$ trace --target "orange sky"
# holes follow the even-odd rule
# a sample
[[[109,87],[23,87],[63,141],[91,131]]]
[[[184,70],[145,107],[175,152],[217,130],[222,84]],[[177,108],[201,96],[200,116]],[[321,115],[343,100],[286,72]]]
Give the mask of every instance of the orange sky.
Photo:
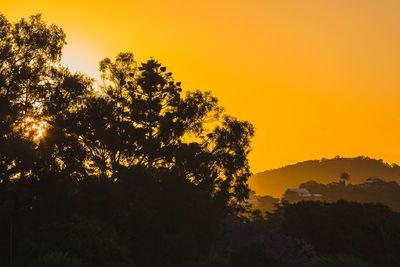
[[[396,0],[246,0],[200,0],[139,1],[133,0],[96,1],[72,0],[57,1],[35,0],[0,0],[0,12],[12,21],[41,12],[45,21],[61,26],[67,34],[67,43],[62,62],[73,70],[79,70],[93,76],[98,76],[98,62],[105,57],[114,57],[118,52],[133,51],[138,60],[145,60],[152,56],[161,61],[188,90],[195,89],[212,90],[229,114],[251,121],[256,126],[256,135],[253,141],[253,150],[250,156],[252,171],[257,172],[299,161],[339,155],[348,157],[362,155],[384,159],[389,162],[400,162],[400,74],[400,1]]]

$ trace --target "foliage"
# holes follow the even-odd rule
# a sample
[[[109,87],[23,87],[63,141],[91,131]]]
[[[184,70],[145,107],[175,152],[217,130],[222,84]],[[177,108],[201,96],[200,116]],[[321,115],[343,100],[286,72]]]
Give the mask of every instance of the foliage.
[[[274,266],[280,266],[278,257],[273,253],[270,250],[266,249],[265,245],[261,243],[253,243],[237,251],[232,252],[230,259],[231,259],[231,266],[234,267],[249,266],[253,267]]]
[[[400,214],[392,211],[387,207],[381,204],[347,202],[342,200],[334,203],[330,203],[303,201],[293,204],[285,203],[272,213],[267,214],[266,227],[272,228],[285,234],[294,237],[301,238],[315,246],[316,252],[320,255],[343,253],[363,259],[372,265],[381,266],[394,266],[400,264],[400,259],[396,250],[400,245]]]
[[[81,267],[82,265],[80,261],[74,258],[72,258],[67,254],[69,253],[57,252],[53,252],[48,254],[33,261],[31,265],[33,267],[56,267],[54,266],[61,267]]]
[[[77,143],[75,139],[65,133],[65,118],[70,110],[81,104],[82,98],[90,92],[91,80],[81,74],[71,74],[68,70],[57,65],[61,57],[62,48],[65,43],[65,35],[61,29],[55,25],[47,26],[41,19],[40,15],[32,16],[28,20],[22,19],[14,24],[9,23],[4,16],[0,15],[0,74],[0,159],[2,163],[0,169],[0,183],[7,183],[11,178],[30,179],[38,179],[42,172],[59,171],[67,156],[69,161],[63,176],[73,175],[79,167],[78,162],[83,162],[77,149],[72,150],[72,143]],[[49,124],[46,142],[38,148],[38,140],[35,131],[29,130],[36,124]]]
[[[227,115],[218,123],[222,110],[217,101],[209,92],[187,92],[185,97],[182,97],[180,83],[174,81],[170,72],[158,62],[152,59],[138,66],[131,53],[120,53],[114,63],[108,58],[99,63],[104,81],[103,91],[104,95],[87,99],[86,105],[77,111],[74,117],[77,133],[86,149],[91,168],[88,171],[104,179],[115,180],[122,171],[137,167],[173,169],[203,189],[208,191],[210,195],[233,205],[248,197],[247,179],[250,174],[248,162],[246,158],[250,148],[249,140],[255,134],[252,125],[247,122],[241,122]],[[216,127],[210,130],[210,123],[217,123]]]
[[[336,255],[338,256],[324,257],[315,257],[311,262],[304,265],[304,267],[366,267],[370,266],[368,265],[361,260],[348,255]]]
[[[82,265],[87,267],[94,266],[116,266],[120,267],[127,266],[134,266],[133,262],[130,258],[127,250],[118,245],[117,236],[111,227],[102,225],[98,222],[94,221],[85,221],[75,218],[74,220],[42,225],[33,231],[29,231],[26,236],[24,236],[17,252],[20,256],[25,255],[33,258],[37,255],[44,255],[41,260],[41,264],[61,259],[63,254],[51,253],[51,251],[68,251],[68,257],[80,259]]]
[[[284,234],[281,234],[266,228],[258,222],[251,222],[246,218],[232,217],[227,220],[225,242],[227,242],[232,259],[231,264],[235,266],[258,266],[261,264],[268,266],[298,266],[309,261],[315,255],[312,246],[300,239],[293,238]]]

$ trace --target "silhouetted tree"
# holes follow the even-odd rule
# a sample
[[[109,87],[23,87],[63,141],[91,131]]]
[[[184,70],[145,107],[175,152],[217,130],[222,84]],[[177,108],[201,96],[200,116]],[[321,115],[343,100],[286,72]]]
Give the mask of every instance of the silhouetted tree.
[[[2,163],[0,170],[0,181],[6,182],[11,178],[39,178],[35,168],[44,168],[48,171],[62,168],[65,154],[69,147],[68,142],[77,143],[69,137],[65,136],[66,123],[64,117],[79,104],[80,98],[87,94],[91,84],[91,80],[80,74],[72,74],[66,69],[57,66],[61,57],[61,51],[65,42],[65,35],[61,29],[55,25],[47,26],[41,19],[40,15],[33,16],[26,20],[22,19],[14,24],[9,23],[1,14],[0,19],[0,113],[1,122],[0,133],[0,156]],[[29,132],[28,129],[35,123],[48,123],[48,133],[46,141],[57,138],[57,145],[53,142],[46,142],[38,149],[38,143],[45,140],[34,140],[34,131]],[[69,153],[69,158],[79,157],[79,153]],[[79,167],[75,164],[74,168]]]
[[[140,166],[151,169],[160,168],[173,169],[214,196],[233,206],[248,197],[247,179],[250,174],[247,156],[250,150],[250,139],[255,131],[250,123],[240,121],[225,115],[219,123],[222,108],[218,106],[217,99],[208,92],[187,92],[185,97],[182,97],[180,83],[173,80],[172,75],[159,63],[152,59],[138,66],[131,53],[120,53],[114,62],[105,58],[100,64],[103,80],[102,95],[87,98],[84,106],[75,113],[76,133],[87,150],[88,172],[94,175],[99,175],[102,179],[116,181],[121,172]],[[213,123],[218,125],[212,130]]]
[[[350,177],[348,173],[345,172],[341,173],[340,178],[340,179],[345,182],[348,181],[349,181]]]

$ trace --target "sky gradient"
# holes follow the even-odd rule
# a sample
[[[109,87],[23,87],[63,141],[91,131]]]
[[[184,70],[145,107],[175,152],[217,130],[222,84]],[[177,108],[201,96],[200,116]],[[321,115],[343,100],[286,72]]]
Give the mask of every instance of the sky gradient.
[[[186,90],[211,90],[230,114],[253,123],[256,128],[256,135],[253,141],[250,157],[251,171],[257,172],[305,160],[333,157],[337,155],[348,157],[362,155],[383,159],[390,163],[400,163],[400,48],[400,1],[390,0],[277,0],[273,1],[261,0],[238,1],[234,0],[171,1],[122,1],[92,1],[0,0],[0,12],[13,22],[33,14],[41,13],[45,21],[62,27],[68,36],[62,62],[73,70],[78,70],[98,78],[98,62],[105,57],[114,58],[119,52],[132,51],[140,62],[152,56],[166,66]]]

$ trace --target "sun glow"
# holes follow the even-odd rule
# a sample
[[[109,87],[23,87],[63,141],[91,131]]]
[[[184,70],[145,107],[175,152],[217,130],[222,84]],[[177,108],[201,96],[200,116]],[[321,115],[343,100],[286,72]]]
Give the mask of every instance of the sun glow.
[[[36,142],[42,138],[45,134],[47,126],[47,122],[30,117],[26,117],[23,122],[22,125],[22,129],[24,130],[25,134],[26,137],[30,137]]]

